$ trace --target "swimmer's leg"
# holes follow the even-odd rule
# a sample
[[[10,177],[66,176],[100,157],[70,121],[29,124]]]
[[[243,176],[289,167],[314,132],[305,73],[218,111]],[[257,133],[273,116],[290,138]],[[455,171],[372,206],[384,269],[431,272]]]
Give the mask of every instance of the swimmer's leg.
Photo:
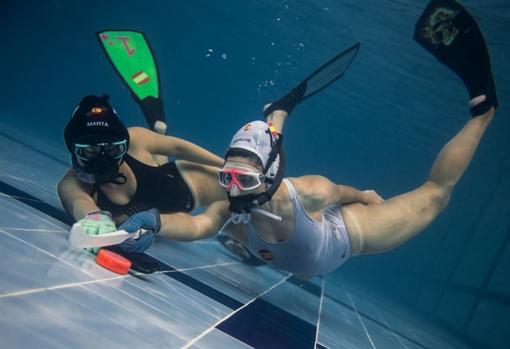
[[[445,145],[438,156],[425,183],[416,189],[392,198],[381,204],[364,206],[360,204],[347,205],[343,207],[342,211],[348,232],[351,239],[353,254],[364,254],[381,252],[395,248],[414,237],[431,223],[443,209],[447,206],[452,190],[467,168],[487,127],[495,114],[493,108],[484,114],[471,119],[456,136]]]
[[[283,133],[283,127],[286,120],[288,116],[287,112],[283,110],[276,110],[266,116],[266,121],[267,123],[271,123],[276,129],[279,133]]]

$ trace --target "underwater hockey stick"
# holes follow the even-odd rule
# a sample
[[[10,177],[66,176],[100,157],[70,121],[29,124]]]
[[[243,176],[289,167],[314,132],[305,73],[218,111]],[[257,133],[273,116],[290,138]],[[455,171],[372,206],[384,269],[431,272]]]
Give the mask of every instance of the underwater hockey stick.
[[[130,233],[124,230],[121,230],[106,234],[100,235],[91,235],[87,234],[83,227],[76,222],[72,227],[69,234],[68,238],[71,245],[75,247],[84,248],[101,247],[115,245],[119,244],[131,237],[135,238],[139,237],[141,231]]]

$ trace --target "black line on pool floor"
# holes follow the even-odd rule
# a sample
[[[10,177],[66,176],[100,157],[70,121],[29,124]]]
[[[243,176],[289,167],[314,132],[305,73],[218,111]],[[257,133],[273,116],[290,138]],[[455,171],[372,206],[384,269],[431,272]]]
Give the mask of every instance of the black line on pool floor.
[[[280,348],[309,349],[314,347],[315,339],[316,327],[300,318],[264,300],[259,298],[249,305],[218,325],[217,329],[253,347],[262,349],[271,348]]]
[[[164,275],[176,280],[185,285],[205,295],[219,303],[234,310],[242,306],[244,304],[216,289],[182,272],[178,271],[174,268],[164,263],[160,262],[160,264],[164,270],[169,272],[164,272]]]

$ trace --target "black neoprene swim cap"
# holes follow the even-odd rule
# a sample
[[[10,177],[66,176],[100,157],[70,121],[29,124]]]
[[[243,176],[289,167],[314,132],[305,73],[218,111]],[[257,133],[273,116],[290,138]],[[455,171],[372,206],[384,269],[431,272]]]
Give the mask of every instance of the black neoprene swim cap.
[[[67,149],[72,153],[74,150],[74,144],[78,142],[86,144],[93,144],[103,142],[112,142],[126,140],[129,147],[129,134],[127,129],[124,124],[120,121],[115,110],[111,106],[108,101],[108,96],[103,95],[101,97],[90,95],[83,98],[72,114],[71,118],[64,130],[64,137]]]

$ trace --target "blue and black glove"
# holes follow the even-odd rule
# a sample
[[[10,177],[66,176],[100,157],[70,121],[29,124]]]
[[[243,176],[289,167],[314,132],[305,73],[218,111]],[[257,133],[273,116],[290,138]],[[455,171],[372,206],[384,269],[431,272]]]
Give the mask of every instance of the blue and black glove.
[[[144,252],[152,243],[155,239],[156,235],[160,230],[161,226],[160,215],[158,209],[154,208],[149,210],[137,213],[126,220],[119,228],[128,232],[133,233],[140,231],[139,235],[135,233],[136,237],[130,238],[118,245],[119,248],[126,252],[131,253],[135,252],[140,253]]]

